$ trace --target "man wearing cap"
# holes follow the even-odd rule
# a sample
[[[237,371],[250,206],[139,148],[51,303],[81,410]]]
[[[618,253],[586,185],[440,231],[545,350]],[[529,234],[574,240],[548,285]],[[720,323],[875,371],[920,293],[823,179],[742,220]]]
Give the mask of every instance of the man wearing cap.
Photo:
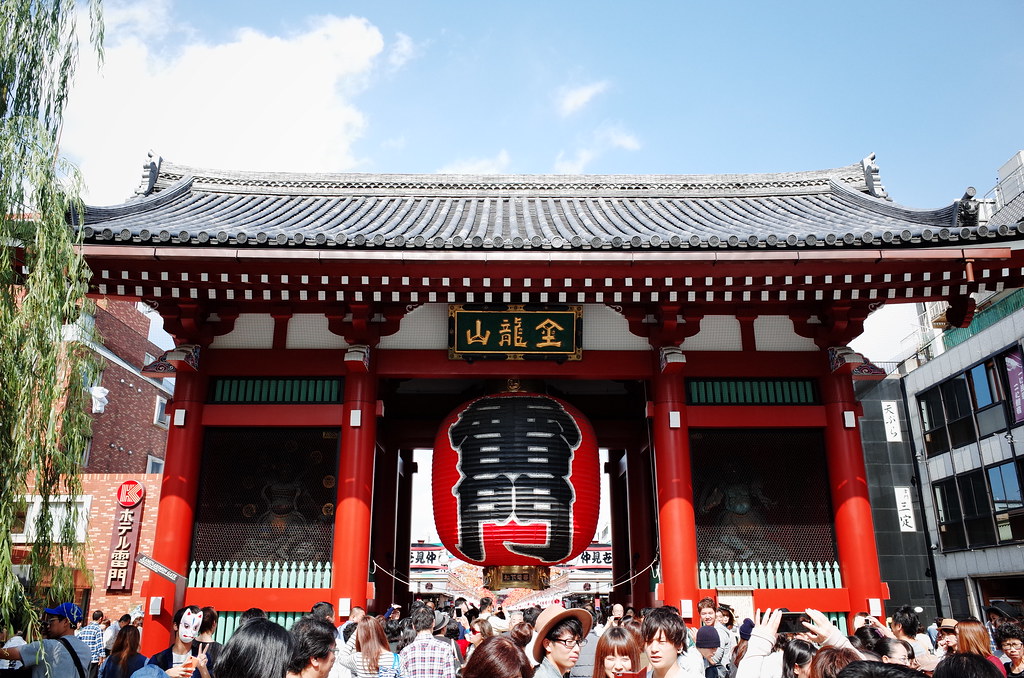
[[[702,626],[697,630],[695,644],[679,656],[677,663],[683,670],[686,676],[694,678],[717,678],[720,665],[713,663],[712,658],[719,650],[721,646],[721,637],[714,626]]]
[[[415,639],[399,653],[403,676],[407,678],[455,678],[457,670],[456,662],[451,647],[434,637],[435,620],[434,611],[425,606],[419,606],[412,612],[411,619],[416,635]]]
[[[946,656],[957,653],[958,637],[956,628],[958,623],[955,619],[944,618],[939,625],[937,644],[937,653],[941,656]]]
[[[539,663],[533,678],[564,678],[578,661],[581,648],[587,643],[586,638],[594,620],[588,611],[581,609],[567,609],[557,604],[548,607],[538,616],[533,651],[533,659]]]
[[[451,621],[451,617],[447,612],[434,610],[434,625],[433,632],[435,639],[449,647],[453,653],[457,666],[461,666],[463,659],[462,653],[454,638],[447,637],[448,627]]]
[[[42,624],[47,639],[26,644],[17,648],[7,649],[0,649],[0,658],[8,660],[19,660],[26,666],[31,667],[33,678],[88,678],[85,671],[91,660],[91,653],[88,647],[74,635],[74,630],[84,617],[82,611],[76,604],[68,602],[53,608],[45,608]]]

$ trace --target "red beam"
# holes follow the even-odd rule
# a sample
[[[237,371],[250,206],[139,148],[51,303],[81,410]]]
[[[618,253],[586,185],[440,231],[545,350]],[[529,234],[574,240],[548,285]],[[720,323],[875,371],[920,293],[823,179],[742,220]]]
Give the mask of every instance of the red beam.
[[[343,404],[329,405],[209,405],[204,406],[202,422],[203,426],[244,426],[248,427],[259,426],[329,426],[340,427],[343,421]]]
[[[754,606],[755,610],[776,609],[780,607],[785,607],[792,611],[801,611],[810,608],[825,612],[850,612],[849,592],[846,588],[840,589],[757,589],[753,590]]]
[[[441,378],[486,378],[518,376],[547,378],[591,379],[598,375],[605,379],[648,379],[653,373],[653,357],[650,351],[585,351],[583,360],[558,363],[546,360],[528,361],[475,361],[471,363],[460,360],[449,360],[445,350],[393,350],[377,352],[377,373],[379,377],[402,378],[418,377]]]
[[[693,428],[824,428],[826,424],[826,413],[822,406],[691,406],[686,409],[688,427]]]

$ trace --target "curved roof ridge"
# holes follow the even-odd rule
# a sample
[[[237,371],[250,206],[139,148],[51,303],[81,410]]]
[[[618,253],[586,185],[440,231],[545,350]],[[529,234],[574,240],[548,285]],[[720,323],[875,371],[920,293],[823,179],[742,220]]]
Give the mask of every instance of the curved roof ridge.
[[[886,198],[880,198],[861,192],[853,190],[838,182],[832,182],[831,186],[834,195],[841,200],[851,205],[866,208],[882,216],[910,222],[917,222],[923,225],[932,225],[951,228],[956,227],[957,202],[953,201],[950,205],[937,208],[914,208],[895,203]]]
[[[859,190],[867,189],[862,163],[829,169],[793,172],[722,174],[619,174],[597,175],[519,174],[496,175],[474,174],[326,173],[222,170],[179,165],[161,160],[152,192],[164,192],[188,175],[194,177],[194,190],[206,192],[220,192],[297,195],[337,195],[370,190],[378,194],[470,194],[548,191],[569,196],[579,194],[592,195],[596,192],[639,194],[664,193],[702,195],[717,197],[786,193],[795,194],[828,192],[830,182],[835,181]]]
[[[158,192],[135,196],[123,203],[105,206],[85,206],[84,210],[87,221],[139,214],[170,203],[182,196],[187,195],[193,188],[194,176],[186,174],[174,182],[169,184]]]

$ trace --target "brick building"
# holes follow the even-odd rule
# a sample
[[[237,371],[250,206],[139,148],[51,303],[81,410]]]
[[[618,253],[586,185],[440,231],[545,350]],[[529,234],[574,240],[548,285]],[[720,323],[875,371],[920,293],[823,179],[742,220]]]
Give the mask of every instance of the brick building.
[[[153,544],[167,431],[166,406],[171,397],[174,381],[141,376],[141,367],[161,354],[161,349],[149,340],[150,320],[134,303],[100,298],[92,320],[103,343],[93,346],[102,363],[102,373],[92,388],[92,436],[82,455],[82,495],[75,501],[80,514],[79,540],[85,543],[86,570],[75,577],[76,601],[88,610],[101,609],[112,618],[139,608],[142,604],[141,587],[151,574],[143,568],[116,568],[125,572],[126,584],[108,589],[113,553],[118,543],[116,535],[119,520],[126,519],[125,506],[118,503],[118,492],[123,483],[139,483],[144,488],[138,501],[131,502],[131,561],[136,553],[151,553]],[[12,535],[15,562],[20,562],[31,545],[39,499],[30,497],[25,514]]]

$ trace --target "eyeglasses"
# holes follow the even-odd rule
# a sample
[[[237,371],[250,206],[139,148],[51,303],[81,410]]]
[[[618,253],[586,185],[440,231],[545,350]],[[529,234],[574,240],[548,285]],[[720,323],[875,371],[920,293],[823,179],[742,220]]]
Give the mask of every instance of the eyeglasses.
[[[46,619],[42,620],[42,625],[48,626],[54,623],[62,620],[64,618],[58,617],[53,617]]]
[[[1020,642],[1004,642],[1001,647],[1005,650],[1019,650],[1024,648],[1024,643]]]
[[[587,641],[586,639],[565,638],[559,638],[552,641],[558,643],[562,645],[568,649],[572,649],[574,647],[579,647],[581,648],[586,645]]]

